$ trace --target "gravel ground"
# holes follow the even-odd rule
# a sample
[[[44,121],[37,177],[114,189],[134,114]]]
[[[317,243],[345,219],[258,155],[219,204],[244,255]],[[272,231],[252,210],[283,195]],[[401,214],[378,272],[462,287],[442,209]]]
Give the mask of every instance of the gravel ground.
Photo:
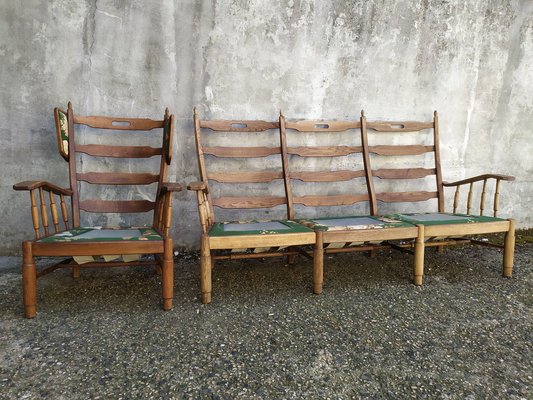
[[[67,270],[57,271],[38,280],[38,316],[33,320],[22,319],[21,286],[18,258],[0,258],[0,399],[50,398],[54,399],[119,398],[318,398],[458,398],[533,399],[533,313],[533,244],[517,245],[514,278],[501,278],[501,251],[485,248],[454,248],[440,255],[429,249],[426,255],[426,278],[423,288],[410,285],[411,256],[386,250],[372,260],[359,253],[326,258],[324,294],[316,296],[311,293],[312,263],[300,257],[294,266],[286,266],[281,259],[220,262],[214,272],[214,302],[206,307],[199,302],[198,255],[186,254],[176,257],[175,300],[173,311],[165,312],[159,309],[160,278],[150,269],[83,270],[81,280],[74,281]]]

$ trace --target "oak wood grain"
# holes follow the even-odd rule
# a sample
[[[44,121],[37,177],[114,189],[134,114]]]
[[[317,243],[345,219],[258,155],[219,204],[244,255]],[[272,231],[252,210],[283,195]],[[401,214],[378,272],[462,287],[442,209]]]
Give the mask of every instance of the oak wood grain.
[[[379,132],[414,132],[423,130],[433,128],[433,122],[402,121],[367,121],[367,129],[372,129]]]
[[[148,146],[116,146],[96,144],[76,144],[76,152],[84,153],[92,156],[101,157],[128,158],[148,158],[153,156],[162,155],[162,148],[156,148]]]
[[[290,178],[306,182],[331,182],[346,181],[357,178],[365,176],[365,170],[358,170],[354,171],[348,170],[338,170],[336,171],[314,171],[290,172]]]
[[[411,155],[419,155],[430,152],[434,152],[434,146],[412,145],[375,145],[373,146],[369,146],[369,152],[372,153],[384,156]]]
[[[377,200],[384,202],[412,202],[429,200],[438,196],[437,192],[423,191],[412,191],[408,192],[383,192],[376,195]]]
[[[372,171],[372,174],[382,179],[414,179],[421,178],[432,175],[435,175],[437,169],[431,168],[402,168],[400,169],[380,169]]]
[[[345,131],[351,129],[359,129],[361,126],[359,121],[337,121],[315,120],[303,120],[299,121],[286,121],[286,128],[296,130],[300,132],[338,132]]]
[[[115,200],[117,201],[109,200],[81,200],[79,204],[80,209],[89,212],[116,213],[136,213],[145,212],[153,210],[155,206],[155,202],[144,200]]]
[[[286,204],[286,197],[264,197],[224,197],[216,198],[212,200],[213,206],[221,208],[241,208],[245,209],[254,208],[271,208],[280,205]]]
[[[288,147],[287,151],[289,155],[290,154],[297,155],[304,157],[333,157],[346,156],[351,154],[360,153],[363,151],[362,146],[303,146],[301,147]]]
[[[115,185],[146,185],[159,181],[159,174],[143,173],[129,173],[107,172],[86,172],[84,173],[76,173],[77,180],[87,182],[92,184]]]
[[[342,195],[311,195],[298,197],[294,197],[293,202],[296,204],[301,204],[307,206],[332,206],[349,205],[354,204],[358,202],[370,200],[368,194],[356,195],[350,195],[344,194]]]
[[[75,115],[73,119],[75,124],[80,124],[99,129],[126,130],[131,130],[148,131],[157,128],[163,128],[163,121],[159,120],[117,117],[97,116],[79,116]]]
[[[279,123],[274,121],[250,120],[199,120],[199,128],[206,128],[210,129],[214,131],[235,132],[256,132],[279,128]]]
[[[254,158],[265,157],[281,153],[280,147],[203,147],[203,154],[208,154],[216,157],[239,158]]]
[[[259,183],[270,182],[277,179],[283,179],[283,172],[270,172],[266,171],[262,172],[258,171],[256,172],[222,172],[208,173],[208,179],[216,181],[220,183]]]

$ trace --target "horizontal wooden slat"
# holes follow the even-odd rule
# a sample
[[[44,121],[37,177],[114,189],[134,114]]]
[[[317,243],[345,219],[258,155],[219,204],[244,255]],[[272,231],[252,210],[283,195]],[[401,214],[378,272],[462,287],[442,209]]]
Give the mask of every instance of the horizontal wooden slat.
[[[77,173],[76,176],[77,180],[87,182],[93,184],[125,185],[141,185],[150,184],[159,181],[159,174],[141,173],[119,173],[97,172],[88,172],[86,173]]]
[[[418,231],[418,227],[412,226],[414,227],[402,227],[382,229],[351,230],[345,231],[327,231],[323,233],[323,237],[324,243],[335,243],[380,240],[392,240],[413,238],[417,237]]]
[[[427,176],[436,174],[436,169],[416,168],[408,168],[404,169],[380,169],[372,171],[372,175],[376,176],[382,179],[413,179],[422,178]]]
[[[146,131],[158,128],[162,128],[164,121],[160,120],[145,119],[98,116],[74,116],[74,123],[86,125],[95,128],[102,129],[125,130],[135,130]]]
[[[286,197],[221,197],[219,198],[213,199],[213,206],[221,208],[241,208],[245,209],[250,208],[269,208],[284,204],[286,204]]]
[[[220,183],[253,183],[270,182],[276,179],[283,179],[283,175],[282,172],[240,172],[232,173],[227,172],[223,173],[208,173],[208,179],[216,181]]]
[[[344,156],[356,153],[361,153],[363,150],[362,146],[309,146],[307,147],[288,147],[288,153],[298,155],[304,157],[329,157]]]
[[[144,200],[125,200],[121,201],[101,200],[84,200],[79,202],[80,209],[89,212],[118,213],[127,213],[146,212],[154,209],[155,205],[155,202]]]
[[[415,191],[411,192],[386,192],[380,193],[376,195],[377,200],[384,202],[404,202],[419,201],[423,201],[438,197],[438,192],[420,191]]]
[[[336,171],[298,172],[291,172],[290,175],[291,178],[299,180],[306,182],[328,182],[347,181],[356,178],[365,176],[364,170],[355,171],[345,170],[340,170]]]
[[[434,146],[412,145],[377,145],[373,146],[369,146],[369,152],[380,155],[392,156],[397,155],[418,155],[434,151]]]
[[[204,147],[202,150],[204,154],[212,155],[218,157],[245,158],[250,158],[265,157],[281,153],[280,147]]]
[[[146,241],[108,241],[80,242],[62,242],[59,247],[57,243],[37,242],[32,243],[32,253],[36,256],[57,256],[88,255],[115,254],[150,254],[163,252],[163,241],[150,240]]]
[[[98,157],[132,158],[147,158],[162,154],[162,149],[146,146],[114,146],[95,144],[76,144],[75,151]]]
[[[200,120],[200,128],[207,128],[215,131],[236,132],[256,132],[279,128],[279,122],[273,122],[258,120]]]
[[[303,233],[261,234],[256,235],[214,236],[209,238],[209,247],[212,249],[223,249],[246,248],[271,247],[286,246],[292,246],[310,244],[315,243],[315,232],[306,232]]]
[[[302,132],[318,132],[322,131],[327,132],[337,132],[344,131],[350,129],[359,129],[361,126],[360,121],[319,121],[304,120],[300,121],[286,121],[286,129],[293,129]]]
[[[425,237],[440,236],[447,236],[456,235],[458,236],[474,234],[484,234],[509,231],[510,221],[498,221],[496,222],[492,222],[460,224],[427,225],[424,228],[424,233]]]
[[[293,203],[297,204],[301,204],[307,206],[327,206],[350,205],[359,202],[369,200],[369,196],[366,194],[362,195],[329,195],[311,196],[293,197]]]
[[[367,128],[370,129],[381,132],[413,132],[420,131],[426,129],[433,128],[434,124],[432,122],[400,121],[367,121]]]

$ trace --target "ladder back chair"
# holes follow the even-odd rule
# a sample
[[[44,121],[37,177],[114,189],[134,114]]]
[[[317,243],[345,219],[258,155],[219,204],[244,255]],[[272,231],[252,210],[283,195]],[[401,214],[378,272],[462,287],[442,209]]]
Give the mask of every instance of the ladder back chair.
[[[291,207],[298,207],[303,210],[297,213],[296,221],[314,230],[316,234],[314,251],[313,290],[315,294],[321,294],[323,285],[323,275],[324,253],[340,253],[358,251],[369,251],[372,255],[375,250],[386,245],[385,241],[395,239],[413,239],[418,237],[418,228],[406,222],[375,216],[371,187],[372,182],[365,168],[366,162],[361,137],[361,121],[337,120],[310,120],[288,121],[281,114],[280,119],[280,128],[283,154],[289,167],[289,185],[293,186],[289,192],[292,196]],[[312,207],[319,217],[302,218],[306,207]],[[313,166],[318,163],[328,166],[326,170],[309,169],[309,165]],[[352,210],[359,203],[365,203],[369,210]],[[415,276],[420,269],[421,258],[417,257],[416,261]],[[339,206],[350,206],[348,211],[339,215]],[[333,145],[307,145],[307,143],[323,143],[332,141]],[[313,193],[309,195],[295,195],[295,193]],[[422,247],[418,246],[416,251],[423,251]]]
[[[212,302],[212,269],[216,260],[275,257],[280,256],[295,256],[301,252],[296,246],[313,244],[316,236],[313,231],[292,221],[292,207],[286,179],[287,167],[282,156],[282,148],[279,144],[279,123],[259,120],[201,120],[195,108],[194,113],[194,129],[200,177],[202,181],[190,183],[187,188],[197,192],[198,208],[202,230],[201,239],[201,299],[204,304]],[[247,212],[266,215],[266,211],[284,215],[281,219],[256,219],[229,221],[216,219],[214,208],[229,210],[239,210],[239,219]],[[241,146],[240,143],[248,143],[253,134],[257,141],[267,140],[268,146]],[[238,143],[234,146],[212,146],[203,142],[220,140],[224,143]],[[264,196],[250,195],[251,188],[258,193],[265,192]],[[263,164],[259,167],[251,165],[253,160]],[[275,211],[282,206],[286,212]]]
[[[470,243],[504,248],[503,276],[511,276],[513,263],[515,220],[498,218],[500,181],[512,181],[515,177],[495,174],[486,174],[454,182],[443,182],[441,169],[439,139],[438,112],[434,111],[433,120],[428,122],[410,121],[366,121],[366,117],[362,114],[363,127],[362,132],[364,150],[369,163],[368,168],[372,182],[374,208],[378,213],[378,203],[416,203],[436,199],[436,212],[412,212],[389,214],[385,216],[424,227],[424,247],[436,246],[439,251],[443,251],[443,246]],[[418,144],[393,144],[369,144],[369,138],[378,142],[388,134],[403,134],[414,133],[419,139]],[[497,245],[468,236],[488,233],[505,232],[504,246]],[[493,216],[485,216],[485,203],[490,179],[495,181],[494,189]],[[468,184],[469,189],[465,214],[457,213],[459,207],[460,187]],[[474,183],[478,183],[483,187],[480,199],[479,214],[475,214],[472,206]],[[456,187],[452,212],[445,212],[445,187]],[[402,168],[375,168],[370,165],[383,161],[389,166],[394,165],[393,158],[399,158]],[[415,190],[411,191],[400,190],[407,186],[411,182],[411,187],[431,185],[434,190],[426,191]],[[422,274],[417,279],[416,285],[422,284]],[[396,247],[410,247],[414,244],[403,244]],[[420,179],[426,179],[426,183],[420,183]],[[429,159],[420,159],[428,155]],[[429,162],[431,167],[427,168]]]
[[[172,307],[173,289],[173,244],[169,235],[172,209],[172,193],[182,190],[180,184],[167,182],[168,166],[171,162],[174,118],[166,109],[163,120],[75,115],[70,102],[66,111],[56,108],[54,112],[59,153],[69,164],[69,188],[62,188],[44,181],[26,181],[15,184],[13,189],[29,191],[35,239],[22,242],[23,264],[22,268],[24,309],[25,316],[30,319],[36,315],[36,279],[60,267],[72,267],[74,279],[79,277],[80,267],[104,267],[138,265],[154,265],[162,271],[162,306],[166,311]],[[156,156],[160,157],[159,168],[156,173],[138,172],[83,172],[78,160],[82,157],[112,158],[123,164],[119,159],[146,159]],[[116,185],[152,185],[152,200],[129,200],[85,199],[82,185],[109,185],[116,191]],[[81,226],[80,211],[91,213],[154,213],[146,227],[109,227]],[[160,147],[124,145],[124,134],[109,134],[108,130],[121,131],[128,133],[150,131],[161,128],[162,136]],[[106,130],[106,136],[120,136],[120,145],[87,144],[76,136],[84,137],[91,129]],[[37,257],[72,257],[37,272],[35,259]],[[139,255],[154,255],[154,260],[138,261]],[[107,161],[97,163],[99,171],[103,165],[109,165]],[[105,260],[116,259],[120,261],[102,262],[101,257]]]

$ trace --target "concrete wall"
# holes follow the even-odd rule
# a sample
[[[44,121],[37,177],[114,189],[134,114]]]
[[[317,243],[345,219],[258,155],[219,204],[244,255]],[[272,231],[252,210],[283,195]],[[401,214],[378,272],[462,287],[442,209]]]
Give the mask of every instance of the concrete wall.
[[[533,38],[533,2],[525,0],[418,0],[323,1],[313,0],[150,1],[100,0],[0,1],[0,168],[0,220],[2,224],[0,254],[17,253],[22,239],[32,237],[27,194],[12,191],[11,184],[24,179],[44,179],[67,185],[67,165],[57,154],[51,108],[72,101],[77,113],[159,117],[167,105],[177,117],[175,155],[170,177],[182,182],[193,180],[197,174],[190,110],[197,104],[203,117],[216,118],[276,119],[279,108],[290,118],[356,118],[363,107],[370,118],[430,119],[434,108],[440,112],[444,179],[453,180],[489,171],[515,175],[518,181],[502,185],[502,215],[518,217],[520,227],[533,227],[530,203],[533,196],[532,176]],[[177,245],[196,246],[199,231],[193,194],[176,195],[174,236]],[[107,222],[123,221],[112,217]]]

